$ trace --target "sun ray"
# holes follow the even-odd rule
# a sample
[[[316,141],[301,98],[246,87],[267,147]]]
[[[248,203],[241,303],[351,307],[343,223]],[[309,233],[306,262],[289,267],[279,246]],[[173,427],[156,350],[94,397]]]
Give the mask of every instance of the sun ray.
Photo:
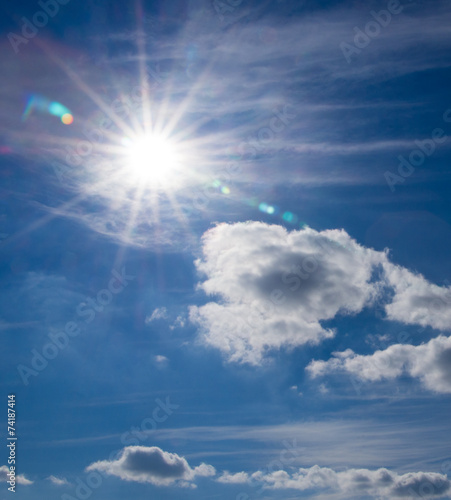
[[[63,215],[67,215],[67,210],[74,208],[78,204],[88,199],[89,197],[89,193],[85,192],[74,197],[68,201],[55,208],[45,207],[46,209],[50,209],[52,212],[44,216],[35,221],[13,235],[6,240],[0,243],[0,247],[6,246],[43,226],[52,220]],[[100,188],[103,190],[117,182],[117,179],[107,178],[99,181],[94,187],[95,189]]]
[[[149,89],[146,76],[146,63],[145,40],[143,22],[143,13],[142,2],[141,0],[137,0],[136,5],[136,12],[138,32],[137,44],[139,59],[139,69],[142,97],[142,107],[143,127],[145,132],[152,130],[152,118],[151,113]]]
[[[124,233],[124,237],[116,255],[115,263],[118,268],[121,264],[123,262],[130,238],[132,232],[134,227],[139,213],[141,209],[141,201],[144,191],[143,186],[137,186],[137,194],[131,203],[130,210],[130,215],[128,219]]]
[[[42,41],[35,40],[35,42],[48,56],[54,63],[58,65],[77,86],[115,123],[117,127],[121,129],[124,134],[128,135],[133,133],[133,129],[126,124],[103,100],[95,91],[78,76],[76,72],[71,69],[62,59],[49,49],[46,43]]]

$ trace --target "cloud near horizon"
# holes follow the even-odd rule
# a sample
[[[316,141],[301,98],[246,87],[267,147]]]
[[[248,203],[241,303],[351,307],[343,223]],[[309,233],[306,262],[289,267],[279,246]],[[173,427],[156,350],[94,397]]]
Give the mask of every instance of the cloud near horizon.
[[[86,471],[100,471],[127,481],[134,481],[142,483],[150,483],[157,486],[166,486],[175,485],[185,487],[195,487],[193,480],[197,477],[206,477],[215,475],[217,471],[211,466],[203,463],[196,467],[191,468],[186,459],[175,453],[168,453],[157,447],[135,446],[128,446],[123,449],[120,457],[114,461],[107,460],[95,462],[86,468]]]
[[[326,467],[315,465],[309,468],[300,468],[290,473],[284,470],[232,473],[223,470],[218,476],[214,466],[203,463],[193,469],[184,458],[175,453],[168,453],[158,447],[130,446],[124,448],[120,457],[116,460],[96,462],[87,467],[86,471],[97,471],[118,477],[123,480],[151,484],[162,487],[174,486],[196,488],[195,479],[201,477],[211,477],[214,481],[224,484],[248,486],[265,490],[313,490],[344,495],[348,498],[363,494],[379,499],[406,498],[414,498],[419,495],[426,499],[440,498],[451,489],[451,483],[446,474],[427,472],[411,472],[399,474],[382,467],[376,470],[351,468],[339,471]]]
[[[383,499],[403,498],[407,499],[420,498],[426,499],[441,498],[451,489],[451,481],[444,474],[425,472],[410,472],[401,475],[384,468],[376,470],[360,469],[351,469],[338,472],[332,469],[316,465],[309,468],[300,468],[297,472],[289,473],[283,470],[266,473],[260,471],[250,474],[243,472],[232,474],[225,472],[216,479],[219,483],[247,485],[258,487],[268,490],[283,490],[288,489],[301,491],[308,490],[323,491],[341,494],[340,498],[348,498],[356,496],[360,498],[364,495],[369,495],[374,498]]]

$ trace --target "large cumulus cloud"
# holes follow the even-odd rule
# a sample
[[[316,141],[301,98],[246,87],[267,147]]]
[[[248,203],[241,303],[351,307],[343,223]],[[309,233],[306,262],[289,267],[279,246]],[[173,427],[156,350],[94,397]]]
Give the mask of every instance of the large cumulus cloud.
[[[270,225],[259,222],[220,224],[203,235],[203,257],[196,261],[197,269],[205,278],[199,287],[215,299],[201,307],[193,306],[190,310],[190,320],[199,325],[205,342],[221,350],[229,360],[258,364],[270,350],[283,348],[291,348],[308,343],[316,344],[336,333],[321,323],[340,314],[355,314],[378,299],[386,302],[387,319],[432,326],[443,329],[449,327],[449,311],[444,307],[436,308],[450,299],[450,289],[428,283],[423,277],[391,263],[386,252],[377,251],[360,245],[343,230],[317,231],[309,228],[290,232],[278,225]]]

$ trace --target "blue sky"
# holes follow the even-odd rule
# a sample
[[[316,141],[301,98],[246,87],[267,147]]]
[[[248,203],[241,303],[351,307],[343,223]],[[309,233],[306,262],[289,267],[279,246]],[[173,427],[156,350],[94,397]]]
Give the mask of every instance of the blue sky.
[[[449,3],[406,0],[397,2],[208,0],[145,2],[43,0],[1,5],[2,86],[0,90],[1,254],[0,328],[6,348],[1,353],[4,449],[0,466],[1,500],[8,498],[7,394],[16,394],[17,443],[15,489],[20,498],[119,500],[123,498],[312,499],[451,499],[451,464],[449,426],[451,383],[451,271],[450,138],[451,131]]]

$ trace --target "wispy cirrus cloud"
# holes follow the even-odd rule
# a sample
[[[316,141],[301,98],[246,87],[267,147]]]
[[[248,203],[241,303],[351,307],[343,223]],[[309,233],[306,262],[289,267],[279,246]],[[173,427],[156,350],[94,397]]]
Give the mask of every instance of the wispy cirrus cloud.
[[[160,308],[155,308],[151,315],[147,316],[144,323],[148,324],[156,320],[167,319],[168,317],[167,307],[162,307]]]
[[[66,486],[70,485],[69,481],[65,478],[62,478],[52,475],[47,478],[53,485],[58,486]]]
[[[285,456],[290,457],[290,465],[297,468],[315,465],[332,468],[338,471],[347,468],[358,468],[363,464],[370,469],[388,468],[404,473],[410,472],[413,462],[416,468],[449,474],[451,470],[451,464],[448,460],[450,443],[447,431],[448,423],[446,410],[437,416],[433,427],[425,426],[422,417],[417,414],[419,403],[429,404],[436,397],[429,395],[417,398],[410,400],[394,397],[385,409],[381,409],[380,399],[365,400],[365,404],[350,412],[328,412],[319,420],[308,420],[276,425],[204,426],[156,430],[156,435],[160,441],[182,440],[195,445],[195,452],[190,454],[190,460],[197,459],[210,463],[214,460],[222,460],[222,469],[244,471],[265,470],[271,462],[271,470],[275,470],[273,460]],[[337,395],[329,394],[324,398],[331,401],[332,408],[337,401]],[[404,419],[393,420],[399,417],[399,406],[396,402],[402,405]],[[437,460],[444,464],[444,468],[437,468]],[[294,450],[290,455],[285,455],[288,450]],[[409,463],[404,459],[409,456]]]

